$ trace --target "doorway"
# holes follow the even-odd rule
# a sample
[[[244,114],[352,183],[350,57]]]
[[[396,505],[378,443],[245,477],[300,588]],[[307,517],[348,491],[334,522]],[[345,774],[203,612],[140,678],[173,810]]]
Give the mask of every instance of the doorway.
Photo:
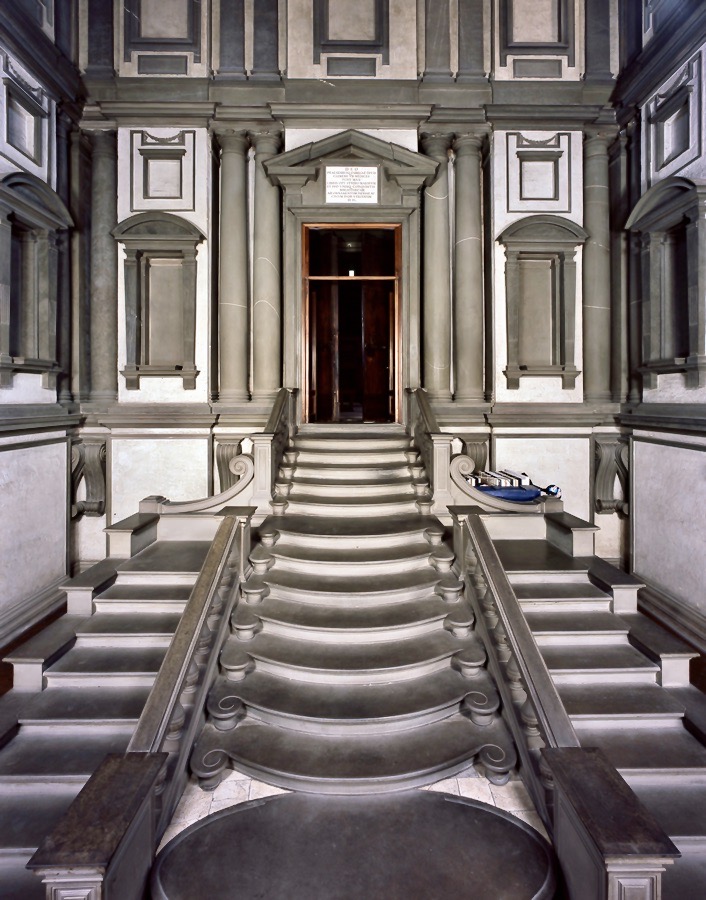
[[[399,226],[331,225],[307,225],[304,230],[304,275],[306,322],[306,417],[309,422],[340,423],[381,423],[395,421],[398,413],[397,368],[397,315],[399,288]]]

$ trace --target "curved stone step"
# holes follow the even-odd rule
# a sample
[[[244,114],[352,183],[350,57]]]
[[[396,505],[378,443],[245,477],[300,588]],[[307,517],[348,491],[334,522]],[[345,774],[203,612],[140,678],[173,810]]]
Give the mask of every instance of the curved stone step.
[[[353,449],[357,451],[365,451],[373,449],[387,449],[408,450],[410,446],[410,439],[404,431],[388,434],[381,432],[371,432],[363,434],[348,434],[344,435],[336,432],[325,431],[315,434],[308,434],[300,431],[295,437],[293,448],[298,451],[303,450],[318,450],[324,448],[328,450],[347,451]]]
[[[454,654],[471,647],[480,654],[477,638],[472,637],[461,640],[444,631],[407,640],[372,643],[367,645],[297,641],[263,633],[256,635],[251,641],[243,642],[231,637],[222,650],[220,661],[222,670],[227,671],[231,664],[241,666],[244,651],[254,662],[257,670],[302,681],[337,684],[368,684],[407,680],[448,667]]]
[[[347,449],[337,450],[328,447],[301,449],[296,443],[293,449],[297,454],[295,466],[299,466],[303,464],[312,465],[334,465],[338,466],[359,465],[394,464],[403,464],[407,462],[402,448],[391,448],[350,449],[350,441]]]
[[[331,576],[321,576],[292,572],[280,572],[275,568],[262,577],[269,588],[271,596],[307,603],[329,605],[338,603],[342,606],[353,607],[380,605],[423,599],[433,593],[440,580],[439,575],[432,567],[416,571],[386,575],[361,576],[342,578]]]
[[[428,530],[443,534],[443,528],[435,517],[421,515],[415,510],[393,518],[376,515],[364,518],[316,517],[297,515],[288,508],[286,516],[267,518],[262,524],[261,528],[273,529],[291,545],[295,544],[307,547],[333,547],[345,550],[367,548],[371,550],[409,544],[411,540],[423,539]]]
[[[324,475],[318,478],[312,477],[302,477],[295,474],[291,481],[291,492],[289,496],[302,494],[332,498],[348,497],[352,492],[359,497],[374,498],[383,495],[389,495],[393,489],[400,497],[407,495],[411,497],[414,493],[411,476],[385,479],[386,480],[358,478],[349,480],[344,482],[331,479]]]
[[[276,727],[246,719],[229,732],[220,732],[211,725],[205,726],[192,755],[192,769],[202,778],[208,771],[210,761],[221,755],[212,752],[219,749],[227,754],[235,768],[256,778],[281,787],[320,793],[362,793],[395,791],[430,783],[452,775],[465,768],[477,758],[498,773],[508,772],[515,763],[515,754],[509,734],[501,719],[497,718],[489,725],[477,726],[460,714],[432,724],[389,734],[357,735],[315,735]]]
[[[287,498],[288,503],[287,508],[288,513],[319,516],[367,517],[371,516],[405,514],[412,513],[415,509],[416,495],[402,496],[398,494],[386,494],[373,498],[362,496],[323,497],[292,491]]]
[[[242,681],[235,683],[219,677],[209,697],[209,713],[226,718],[236,700],[246,705],[248,716],[270,724],[305,732],[334,734],[377,733],[397,731],[441,720],[458,711],[460,703],[470,694],[478,710],[497,705],[497,693],[487,673],[482,672],[470,680],[453,669],[447,668],[416,680],[377,684],[340,684],[303,683],[258,670],[253,671]]]
[[[241,604],[234,616],[234,626],[237,634],[239,616],[248,617],[253,614],[260,619],[266,633],[301,640],[348,643],[379,642],[401,639],[438,631],[445,619],[463,605],[459,602],[449,603],[434,595],[421,600],[369,607],[342,608],[334,605],[326,606],[281,599],[271,595],[255,606]]]
[[[339,576],[385,574],[391,574],[426,568],[430,565],[429,556],[432,549],[428,541],[410,539],[404,544],[391,547],[359,548],[348,548],[307,546],[284,539],[277,542],[270,550],[271,555],[275,558],[278,571],[301,572],[308,573],[321,569],[327,574]]]
[[[375,480],[380,481],[410,478],[410,469],[406,460],[402,458],[394,461],[375,463],[360,462],[343,465],[332,463],[303,462],[298,459],[294,465],[294,476],[311,480],[318,478],[344,485],[352,481],[367,480]]]

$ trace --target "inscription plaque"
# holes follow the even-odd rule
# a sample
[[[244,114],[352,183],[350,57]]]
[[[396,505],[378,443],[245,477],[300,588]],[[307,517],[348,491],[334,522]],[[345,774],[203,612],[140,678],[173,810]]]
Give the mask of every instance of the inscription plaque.
[[[374,166],[326,166],[326,203],[354,204],[378,203],[378,169]]]

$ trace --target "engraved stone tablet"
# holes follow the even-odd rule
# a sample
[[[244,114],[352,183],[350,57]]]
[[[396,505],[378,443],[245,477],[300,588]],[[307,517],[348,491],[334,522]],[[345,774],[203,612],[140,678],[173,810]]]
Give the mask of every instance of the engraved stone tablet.
[[[373,166],[326,166],[326,203],[353,204],[378,203],[378,168]]]

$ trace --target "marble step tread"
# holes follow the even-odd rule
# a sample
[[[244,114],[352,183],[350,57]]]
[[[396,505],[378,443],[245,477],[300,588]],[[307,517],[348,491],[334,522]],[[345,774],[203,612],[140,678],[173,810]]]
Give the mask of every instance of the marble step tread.
[[[149,692],[149,687],[119,688],[102,686],[94,688],[50,688],[33,697],[18,718],[22,724],[76,723],[81,724],[116,722],[135,723],[141,714]]]
[[[177,541],[162,540],[151,544],[141,551],[120,565],[118,571],[118,580],[124,574],[147,574],[163,573],[186,574],[199,572],[211,545],[210,541],[191,540]]]
[[[545,572],[554,574],[565,573],[588,573],[588,564],[586,560],[570,556],[545,540],[501,539],[494,541],[494,545],[506,572],[510,575],[532,574]]]
[[[593,684],[591,685],[559,685],[558,691],[567,712],[573,720],[618,719],[644,718],[655,719],[668,718],[683,718],[684,706],[659,685],[655,684],[623,685]]]
[[[612,601],[610,595],[595,586],[587,578],[582,582],[521,583],[513,585],[514,593],[522,605],[527,605],[527,610],[531,609],[533,603],[549,601],[559,604],[566,603],[574,603],[578,601],[601,602],[608,608]]]
[[[87,733],[85,729],[60,729],[55,726],[47,726],[23,728],[0,752],[0,786],[5,782],[21,782],[42,780],[47,783],[85,782],[108,753],[124,753],[127,748],[133,729],[129,727],[105,729],[95,729]]]
[[[112,601],[117,605],[128,603],[145,603],[145,613],[149,611],[150,606],[157,606],[161,603],[178,604],[185,605],[189,598],[193,586],[188,584],[155,584],[144,583],[140,584],[115,584],[108,588],[95,598],[96,604]]]
[[[541,647],[540,650],[549,670],[552,674],[578,672],[584,672],[588,674],[600,671],[609,672],[633,671],[658,672],[659,668],[641,653],[626,643],[613,646],[597,646]]]
[[[46,886],[35,873],[25,868],[32,854],[22,851],[16,853],[0,854],[0,896],[5,900],[46,900]]]
[[[670,837],[676,843],[680,837],[699,837],[706,838],[706,783],[685,779],[682,783],[666,785],[636,785],[632,788],[641,801],[653,814]]]
[[[283,536],[304,538],[310,546],[318,538],[328,541],[342,538],[355,539],[381,546],[390,542],[408,542],[411,536],[423,536],[427,529],[444,532],[436,517],[423,515],[413,512],[398,515],[393,518],[387,516],[370,516],[363,519],[344,519],[337,516],[313,518],[288,512],[284,517],[269,517],[262,523],[261,530],[267,528],[276,530]]]
[[[27,850],[31,856],[45,835],[51,831],[75,797],[81,785],[74,783],[59,786],[35,785],[28,787],[22,786],[14,791],[6,785],[0,796],[0,845],[5,853],[10,850]]]
[[[105,677],[124,674],[141,674],[154,675],[158,670],[166,651],[165,647],[129,647],[125,648],[77,647],[73,648],[44,672],[47,677],[67,675],[95,675]]]
[[[276,596],[303,602],[331,604],[342,603],[351,605],[392,603],[424,598],[433,592],[440,579],[439,574],[431,568],[415,571],[382,575],[337,577],[333,576],[319,576],[295,572],[280,571],[275,567],[262,578]]]
[[[336,633],[351,631],[364,637],[366,633],[393,631],[397,629],[428,623],[440,623],[449,615],[466,609],[458,603],[448,603],[436,595],[410,602],[368,607],[349,607],[338,605],[316,605],[285,600],[270,596],[257,605],[245,608],[267,624],[280,625],[311,631],[320,631]],[[388,640],[395,635],[389,635]]]
[[[305,495],[330,498],[332,502],[347,497],[352,493],[359,497],[373,502],[380,498],[393,495],[401,497],[411,497],[415,495],[412,481],[410,477],[394,479],[390,478],[380,479],[359,479],[343,482],[325,478],[303,478],[294,476],[289,483],[291,487],[289,497]]]
[[[483,747],[492,747],[496,766],[513,765],[514,753],[505,726],[499,719],[486,726],[476,726],[460,714],[436,723],[395,733],[366,735],[317,735],[274,727],[263,723],[245,721],[226,734],[214,734],[207,725],[196,749],[207,747],[212,736],[216,746],[225,748],[238,767],[268,782],[285,787],[336,793],[366,790],[393,790],[437,780],[466,766]]]
[[[233,655],[240,657],[244,651],[258,663],[267,662],[292,671],[292,677],[296,677],[297,672],[309,672],[330,675],[333,681],[338,676],[347,674],[364,676],[379,673],[393,677],[396,672],[408,672],[411,678],[418,667],[447,660],[456,652],[470,647],[479,648],[479,643],[475,636],[459,640],[445,630],[440,632],[399,641],[377,642],[362,644],[328,643],[289,639],[263,632],[245,643],[232,638],[226,643],[221,655],[221,663],[225,668]]]
[[[294,449],[297,453],[296,462],[297,466],[305,463],[346,466],[351,465],[372,465],[382,463],[393,463],[406,464],[405,450],[401,448],[387,448],[353,449],[349,441],[345,450],[327,446],[312,448],[301,448],[295,444]]]
[[[289,718],[324,724],[339,723],[348,726],[379,721],[402,721],[436,711],[445,711],[459,703],[469,691],[481,692],[489,696],[495,692],[487,674],[483,672],[473,679],[464,678],[458,671],[447,668],[418,679],[386,684],[342,685],[300,683],[265,672],[253,671],[241,682],[233,683],[221,678],[213,688],[213,699],[236,697],[248,706],[259,711]]]
[[[320,479],[344,485],[353,481],[366,480],[384,481],[401,479],[409,481],[410,477],[409,464],[403,459],[393,461],[373,463],[363,462],[349,463],[345,465],[338,465],[334,463],[310,462],[302,462],[298,460],[293,465],[295,478],[301,478],[309,480]]]
[[[323,432],[319,434],[297,434],[293,444],[294,450],[313,449],[323,449],[344,450],[357,449],[364,450],[372,448],[383,448],[407,450],[410,446],[410,438],[404,433],[395,433],[389,434],[372,432],[361,435],[343,435],[332,432]]]
[[[686,731],[679,722],[664,724],[647,729],[625,727],[621,729],[596,727],[578,728],[577,733],[582,746],[601,748],[612,763],[627,780],[632,773],[653,774],[656,782],[660,771],[688,773],[706,768],[706,748]]]
[[[401,512],[413,510],[414,494],[387,493],[374,496],[344,494],[338,497],[328,496],[321,496],[300,491],[295,488],[290,493],[287,498],[289,506],[295,512],[297,506],[304,507],[310,506],[323,508],[327,507],[338,508],[343,512],[350,511],[351,513],[370,510],[371,514],[375,515],[378,510],[390,509]]]
[[[181,616],[175,613],[134,613],[127,615],[119,613],[97,612],[77,628],[77,636],[107,637],[112,636],[119,638],[123,636],[151,636],[160,637],[173,634],[180,620]]]
[[[430,554],[433,549],[428,541],[410,539],[406,544],[390,547],[340,548],[332,547],[304,546],[288,541],[285,536],[270,549],[270,553],[281,565],[286,567],[288,563],[321,566],[362,566],[388,563],[397,566],[408,564],[413,567],[423,563],[428,564]],[[453,558],[452,552],[440,547],[439,551],[447,558]]]
[[[628,626],[617,616],[608,612],[597,611],[575,612],[549,611],[534,612],[530,609],[525,611],[525,617],[535,637],[542,635],[588,635],[592,634],[603,635],[628,635]]]

